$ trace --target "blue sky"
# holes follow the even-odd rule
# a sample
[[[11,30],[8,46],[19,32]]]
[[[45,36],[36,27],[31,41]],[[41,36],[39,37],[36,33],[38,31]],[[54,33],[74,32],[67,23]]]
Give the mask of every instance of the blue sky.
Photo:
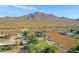
[[[27,14],[39,11],[39,12],[43,12],[56,15],[60,17],[65,16],[65,17],[74,18],[79,18],[79,5],[29,5],[31,6],[27,5],[0,5],[0,17],[7,16],[20,16],[27,15]]]

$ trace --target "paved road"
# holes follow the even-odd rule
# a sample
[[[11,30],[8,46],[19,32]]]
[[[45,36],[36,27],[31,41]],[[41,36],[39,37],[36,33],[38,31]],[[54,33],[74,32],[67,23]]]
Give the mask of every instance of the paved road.
[[[27,53],[27,51],[28,50],[24,49],[24,46],[20,46],[16,51],[15,53]]]
[[[19,53],[27,53],[27,50],[23,48],[21,48],[16,52]]]

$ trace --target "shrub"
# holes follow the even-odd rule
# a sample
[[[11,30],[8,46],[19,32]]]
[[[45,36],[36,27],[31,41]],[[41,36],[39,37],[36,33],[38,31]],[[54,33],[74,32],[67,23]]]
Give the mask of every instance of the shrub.
[[[27,37],[29,33],[29,31],[24,31],[23,34],[26,38]]]
[[[38,41],[37,36],[33,35],[32,34],[31,41],[32,43],[37,44],[39,40]]]
[[[7,49],[7,47],[5,46],[0,46],[0,51],[6,51]]]
[[[35,52],[35,46],[33,44],[29,44],[24,47],[28,50],[29,53]]]
[[[79,45],[76,45],[75,50],[79,51]]]
[[[79,53],[79,45],[74,46],[76,47],[70,49],[68,52],[75,53]]]
[[[70,29],[70,32],[73,32],[74,30],[75,29]]]
[[[55,53],[57,49],[57,46],[53,45],[52,46],[48,46],[45,50],[44,52],[47,53]]]
[[[77,29],[76,34],[79,34],[79,30],[78,31]]]

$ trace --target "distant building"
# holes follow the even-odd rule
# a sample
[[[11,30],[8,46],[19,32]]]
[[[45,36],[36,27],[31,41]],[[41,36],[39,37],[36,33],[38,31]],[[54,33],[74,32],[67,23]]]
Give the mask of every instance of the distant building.
[[[44,33],[42,32],[35,32],[35,35],[39,37],[43,37],[44,35]]]
[[[13,42],[14,43],[9,42],[11,43],[4,42],[0,42],[0,46],[11,46],[17,44]]]
[[[29,42],[27,40],[23,40],[19,43],[23,44],[27,44]]]
[[[59,34],[66,35],[73,35],[75,33],[68,32],[64,32]]]
[[[67,32],[66,35],[73,35],[75,33]]]

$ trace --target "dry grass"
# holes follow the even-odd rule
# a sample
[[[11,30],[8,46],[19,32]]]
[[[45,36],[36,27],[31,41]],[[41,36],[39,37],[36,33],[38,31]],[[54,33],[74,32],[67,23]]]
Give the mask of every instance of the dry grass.
[[[25,28],[29,28],[31,31],[31,29],[35,31],[38,30],[42,30],[46,29],[47,30],[52,30],[52,26],[54,28],[58,26],[63,28],[58,29],[60,30],[67,30],[67,28],[65,27],[69,26],[67,27],[75,26],[79,26],[79,21],[69,21],[63,20],[65,21],[61,20],[0,20],[0,32],[3,33],[1,32],[12,33],[16,33],[21,31],[21,29]],[[44,27],[45,27],[46,28],[44,28]],[[56,30],[56,29],[55,28],[55,30]]]

